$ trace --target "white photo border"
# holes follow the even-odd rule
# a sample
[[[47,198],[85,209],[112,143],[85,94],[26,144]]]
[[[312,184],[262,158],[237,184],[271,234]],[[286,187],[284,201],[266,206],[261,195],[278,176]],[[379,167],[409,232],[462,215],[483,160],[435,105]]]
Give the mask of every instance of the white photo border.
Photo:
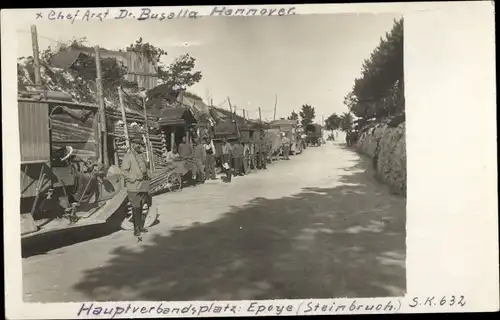
[[[457,2],[439,2],[347,4],[229,6],[225,8],[267,9],[294,8],[289,14],[379,13],[398,12],[404,16],[404,57],[406,110],[408,122],[406,127],[408,180],[407,197],[407,295],[402,298],[285,300],[216,302],[162,302],[161,311],[167,308],[194,308],[208,311],[203,313],[158,313],[159,302],[114,302],[94,303],[93,307],[114,308],[111,314],[80,313],[79,317],[105,318],[207,316],[253,316],[261,305],[264,310],[258,315],[277,315],[277,306],[284,306],[280,315],[305,314],[308,303],[318,302],[333,307],[318,314],[384,313],[388,302],[396,307],[390,312],[413,313],[498,311],[499,307],[497,174],[496,143],[496,93],[494,4],[490,1]],[[4,216],[5,280],[6,317],[10,319],[60,319],[77,317],[82,307],[82,303],[22,303],[20,225],[18,216],[20,179],[17,168],[20,162],[17,106],[16,57],[16,29],[36,23],[35,13],[42,9],[32,10],[2,10],[2,115]],[[214,304],[238,306],[237,313],[215,313]],[[188,7],[198,12],[198,16],[209,15],[214,7]],[[117,310],[126,310],[130,304],[138,313],[117,313]],[[352,308],[353,306],[374,304],[374,309]],[[168,12],[182,9],[182,7],[168,7]],[[123,8],[138,13],[141,8]],[[424,303],[429,297],[435,297],[431,304]],[[120,8],[109,8],[116,14]],[[337,307],[344,304],[344,309]]]

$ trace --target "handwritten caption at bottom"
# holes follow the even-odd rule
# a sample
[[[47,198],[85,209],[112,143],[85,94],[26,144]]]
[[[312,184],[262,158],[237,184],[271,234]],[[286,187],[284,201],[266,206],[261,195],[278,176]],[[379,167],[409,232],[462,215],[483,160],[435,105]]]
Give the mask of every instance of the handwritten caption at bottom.
[[[177,11],[166,11],[156,8],[142,8],[135,10],[120,9],[111,11],[108,9],[90,9],[82,10],[78,9],[74,10],[63,9],[59,10],[50,10],[36,13],[36,20],[46,20],[53,21],[57,20],[64,21],[68,21],[72,24],[76,21],[103,21],[109,19],[136,19],[141,21],[146,20],[156,20],[160,21],[181,18],[197,19],[200,15],[198,11],[185,8]],[[232,8],[223,6],[221,7],[215,6],[207,16],[276,16],[295,15],[295,7],[251,8]]]
[[[215,302],[206,304],[200,303],[177,303],[170,305],[166,303],[147,304],[149,305],[128,303],[123,305],[111,306],[104,303],[82,303],[77,313],[77,317],[92,317],[121,318],[130,317],[135,315],[156,316],[202,316],[219,315],[223,316],[240,315],[254,316],[277,315],[311,315],[343,313],[396,313],[401,306],[400,300],[388,300],[380,302],[367,303],[354,300],[349,303],[309,301],[305,301],[301,303],[297,303],[292,301],[288,303],[264,302],[253,302],[243,303],[237,302],[229,303]]]

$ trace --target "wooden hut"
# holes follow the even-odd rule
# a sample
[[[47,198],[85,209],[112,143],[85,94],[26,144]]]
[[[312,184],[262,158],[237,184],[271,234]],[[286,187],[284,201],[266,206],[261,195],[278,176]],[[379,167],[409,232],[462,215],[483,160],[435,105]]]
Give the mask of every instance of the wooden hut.
[[[161,111],[161,115],[158,121],[159,126],[164,133],[169,139],[167,142],[167,147],[168,151],[172,151],[172,147],[177,152],[176,148],[181,142],[183,136],[187,136],[189,140],[193,134],[192,128],[196,125],[197,121],[194,115],[188,108],[184,107],[180,107],[178,108],[171,108],[165,109]]]

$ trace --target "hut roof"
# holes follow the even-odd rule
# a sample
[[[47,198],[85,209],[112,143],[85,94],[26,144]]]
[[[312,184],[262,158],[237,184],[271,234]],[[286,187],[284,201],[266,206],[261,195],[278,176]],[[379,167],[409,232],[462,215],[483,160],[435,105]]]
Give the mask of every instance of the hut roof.
[[[233,135],[237,134],[236,126],[235,123],[229,120],[225,120],[227,121],[222,121],[218,123],[215,127],[215,134],[218,135],[222,135],[226,134]]]
[[[272,122],[271,123],[272,126],[296,126],[298,125],[298,121],[296,120],[288,120],[283,119],[279,120],[276,120]]]
[[[196,120],[192,112],[188,108],[184,107],[177,108],[173,108],[163,109],[161,112],[161,116],[159,120],[159,125],[161,126],[176,125],[196,123]]]
[[[180,102],[185,106],[196,110],[193,110],[193,113],[202,114],[209,114],[209,106],[202,101],[202,100],[191,98],[192,97],[187,97],[182,94],[180,96]]]

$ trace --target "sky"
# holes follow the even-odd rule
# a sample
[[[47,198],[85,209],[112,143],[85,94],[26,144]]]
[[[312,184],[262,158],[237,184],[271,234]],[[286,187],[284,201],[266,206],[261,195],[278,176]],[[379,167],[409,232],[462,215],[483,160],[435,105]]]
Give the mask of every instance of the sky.
[[[316,122],[320,123],[332,113],[341,113],[348,110],[343,104],[343,98],[351,89],[355,79],[360,75],[362,63],[378,45],[381,37],[392,29],[393,21],[401,17],[396,14],[330,14],[326,15],[293,15],[278,17],[199,17],[195,19],[183,19],[158,21],[112,20],[101,22],[77,22],[73,24],[63,21],[42,22],[37,24],[40,50],[57,46],[57,41],[65,42],[73,38],[86,37],[90,45],[98,45],[107,49],[117,49],[124,48],[141,37],[147,42],[166,50],[168,54],[162,61],[167,64],[180,55],[188,53],[196,59],[196,70],[201,70],[203,77],[201,81],[189,89],[205,100],[210,97],[216,105],[229,109],[226,101],[229,96],[232,105],[236,105],[238,114],[245,108],[248,117],[257,119],[260,106],[263,120],[272,120],[275,101],[277,94],[276,119],[289,116],[292,111],[298,112],[303,104],[310,104],[316,109]],[[18,30],[18,56],[32,56],[30,25]]]

